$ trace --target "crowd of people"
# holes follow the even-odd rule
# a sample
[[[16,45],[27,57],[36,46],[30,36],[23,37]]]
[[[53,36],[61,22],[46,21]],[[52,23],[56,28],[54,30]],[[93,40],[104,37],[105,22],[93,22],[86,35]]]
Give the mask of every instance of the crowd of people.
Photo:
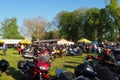
[[[18,45],[17,50],[18,48],[18,54],[23,54],[25,50],[31,51],[35,54],[33,55],[37,55],[38,53],[38,51],[40,51],[44,53],[44,51],[48,51],[50,53],[48,54],[53,53],[57,55],[55,56],[62,57],[68,55],[82,55],[82,53],[96,53],[94,54],[99,53],[99,54],[102,53],[102,50],[105,49],[107,50],[112,48],[116,46],[117,45],[112,44],[114,43],[108,44],[101,43],[99,44],[90,44],[86,43],[88,44],[84,43],[80,44],[81,43],[77,43],[69,45],[63,44],[59,45],[56,43],[51,44],[49,43],[42,43],[40,44],[35,44],[25,45],[21,44],[23,45]]]
[[[51,44],[49,43],[34,44],[26,45],[28,44],[18,44],[17,47],[18,53],[19,55],[24,53],[26,50],[31,51],[35,54],[33,55],[38,55],[38,51],[48,51],[50,55],[52,53],[53,53],[57,56],[55,57],[63,57],[67,55],[82,55],[82,53],[100,53],[98,54],[102,53],[103,49],[106,49],[107,50],[112,48],[116,46],[119,46],[117,45],[112,43],[108,44],[104,44],[103,42],[98,44],[83,43],[77,43],[69,45],[63,44],[59,45],[56,43]],[[5,57],[7,49],[7,45],[5,44],[3,44],[3,54]]]
[[[52,53],[53,55],[54,53],[55,57],[62,57],[62,58],[66,56],[71,56],[80,55],[80,56],[84,53],[88,54],[91,53],[101,55],[104,53],[105,50],[105,53],[111,56],[111,50],[115,47],[119,46],[120,45],[111,43],[107,44],[101,43],[97,44],[83,43],[77,43],[69,45],[65,44],[58,45],[57,43],[49,44],[51,43],[43,43],[39,44],[28,44],[30,45],[24,44],[18,44],[17,47],[18,55],[22,55],[28,52],[29,53],[33,53],[34,56],[41,56],[41,54],[49,55],[50,56],[46,56],[46,60],[49,61],[49,59]],[[3,44],[2,48],[3,50],[3,55],[6,56],[7,46],[6,44]],[[109,60],[109,56],[104,56],[105,58],[101,60],[105,60],[104,59],[109,61],[108,58]],[[101,57],[98,57],[99,61]],[[119,58],[120,60],[120,57]]]

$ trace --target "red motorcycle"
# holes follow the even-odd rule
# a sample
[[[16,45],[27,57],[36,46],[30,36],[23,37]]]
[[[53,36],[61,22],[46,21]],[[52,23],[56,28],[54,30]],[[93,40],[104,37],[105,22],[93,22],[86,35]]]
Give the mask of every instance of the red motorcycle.
[[[32,61],[27,60],[23,61],[19,61],[18,63],[18,67],[20,70],[20,72],[24,74],[26,78],[26,80],[50,80],[50,78],[47,74],[51,65],[50,66],[50,62],[49,64],[45,59],[44,56],[41,56],[37,58],[32,59],[34,60]]]

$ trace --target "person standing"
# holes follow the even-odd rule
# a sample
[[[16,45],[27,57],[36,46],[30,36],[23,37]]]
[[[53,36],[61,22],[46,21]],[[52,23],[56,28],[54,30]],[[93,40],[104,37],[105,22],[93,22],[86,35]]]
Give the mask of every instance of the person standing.
[[[3,55],[6,56],[7,46],[4,42],[2,49],[3,47]]]
[[[23,51],[25,47],[22,43],[21,48],[21,52],[23,55]]]
[[[22,47],[18,46],[18,53],[20,56],[21,52],[21,48]]]
[[[94,44],[93,49],[93,53],[97,53],[97,46],[98,45]]]

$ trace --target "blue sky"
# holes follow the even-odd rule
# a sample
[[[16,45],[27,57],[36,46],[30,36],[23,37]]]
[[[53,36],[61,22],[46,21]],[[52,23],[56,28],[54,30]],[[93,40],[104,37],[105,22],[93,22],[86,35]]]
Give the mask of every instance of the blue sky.
[[[19,23],[17,23],[19,27],[22,26],[23,20],[27,18],[34,18],[38,16],[42,16],[43,17],[49,21],[51,21],[59,12],[64,10],[67,11],[71,12],[71,11],[81,8],[87,8],[96,7],[101,8],[105,7],[105,5],[104,0],[1,0],[0,3],[0,22],[4,20],[5,18],[9,18],[16,17],[18,21],[17,22]]]

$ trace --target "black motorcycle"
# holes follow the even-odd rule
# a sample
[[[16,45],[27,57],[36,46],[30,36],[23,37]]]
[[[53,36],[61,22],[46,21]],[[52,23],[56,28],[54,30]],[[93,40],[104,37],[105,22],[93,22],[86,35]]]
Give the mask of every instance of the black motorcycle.
[[[92,69],[94,68],[89,64],[87,63],[83,63],[79,65],[74,69],[74,72],[76,77],[83,76],[84,77],[89,79],[87,80],[118,80],[116,78],[112,72],[108,67],[102,67],[100,66],[95,69],[96,68]],[[83,80],[85,80],[84,78]],[[78,78],[78,80],[79,80],[79,79]]]
[[[74,69],[74,73],[73,73],[70,71],[59,68],[56,69],[56,76],[57,80],[101,80],[99,79],[98,79],[96,75],[97,75],[89,64],[83,63],[79,65]]]
[[[103,76],[105,75],[105,73],[108,74],[110,73],[110,76],[112,74],[115,77],[115,80],[120,80],[119,74],[120,74],[120,69],[119,66],[116,64],[115,61],[113,61],[114,59],[110,58],[111,57],[106,55],[106,53],[103,53],[104,55],[101,56],[101,55],[98,55],[98,58],[94,57],[95,56],[89,55],[84,59],[84,63],[89,64],[94,69],[95,72],[98,72],[98,71],[100,72],[99,70],[103,69],[103,71],[102,74],[104,74]],[[106,72],[104,72],[105,70]],[[104,70],[104,69],[106,69]],[[107,71],[106,71],[107,70]],[[107,72],[107,73],[106,73]]]
[[[70,71],[58,68],[56,70],[56,78],[58,78],[54,80],[117,80],[111,71],[108,67],[100,67],[95,70],[92,68],[90,64],[86,63],[83,63],[79,64],[76,68],[75,66],[74,73],[70,72]]]

